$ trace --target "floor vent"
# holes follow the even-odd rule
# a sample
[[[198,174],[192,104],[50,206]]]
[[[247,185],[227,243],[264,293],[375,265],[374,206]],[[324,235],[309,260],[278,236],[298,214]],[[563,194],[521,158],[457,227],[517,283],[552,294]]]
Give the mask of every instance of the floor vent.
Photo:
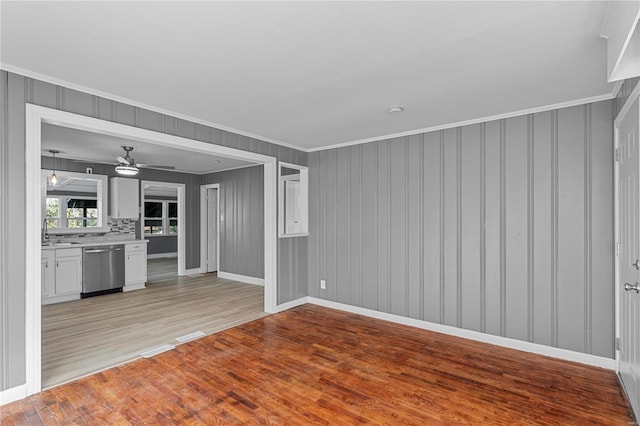
[[[176,338],[177,341],[182,343],[201,337],[205,335],[206,334],[200,331],[197,331],[192,333],[182,336]]]
[[[144,357],[145,358],[149,358],[161,353],[164,352],[175,349],[175,345],[166,344],[164,345],[150,349],[140,354],[140,356]]]

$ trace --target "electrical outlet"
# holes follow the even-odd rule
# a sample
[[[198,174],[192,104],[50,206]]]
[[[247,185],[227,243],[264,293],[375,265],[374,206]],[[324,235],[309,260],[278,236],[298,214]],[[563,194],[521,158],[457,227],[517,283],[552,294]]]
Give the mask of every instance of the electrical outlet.
[[[93,169],[89,167],[87,167],[86,170],[86,174],[93,174]]]
[[[324,290],[326,289],[326,280],[322,279],[320,281],[320,288]]]

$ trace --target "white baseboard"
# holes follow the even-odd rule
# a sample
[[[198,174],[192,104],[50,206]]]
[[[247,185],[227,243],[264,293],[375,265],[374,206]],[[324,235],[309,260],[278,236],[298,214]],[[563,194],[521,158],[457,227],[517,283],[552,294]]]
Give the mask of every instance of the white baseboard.
[[[193,268],[191,269],[185,269],[183,275],[196,275],[202,273],[200,269],[201,268]]]
[[[483,333],[406,317],[353,306],[345,304],[312,297],[308,297],[308,303],[349,312],[396,323],[415,327],[427,330],[486,343],[508,348],[575,362],[611,370],[616,370],[615,359],[607,358],[559,348]]]
[[[147,259],[167,258],[176,258],[177,256],[177,252],[172,252],[170,253],[161,253],[151,254],[147,254]]]
[[[264,279],[260,278],[231,273],[226,272],[222,271],[218,271],[217,274],[218,277],[221,278],[237,281],[257,285],[264,286]]]
[[[27,397],[27,388],[25,384],[10,388],[3,391],[0,391],[0,406],[22,399]]]
[[[306,296],[301,298],[280,304],[276,306],[276,311],[277,313],[282,312],[289,309],[309,303],[309,297],[306,297]]]

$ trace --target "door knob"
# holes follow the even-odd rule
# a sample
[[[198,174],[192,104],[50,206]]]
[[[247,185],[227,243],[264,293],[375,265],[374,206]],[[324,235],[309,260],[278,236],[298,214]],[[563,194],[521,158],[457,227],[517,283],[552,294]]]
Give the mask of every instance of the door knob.
[[[625,283],[624,286],[625,291],[635,291],[636,293],[640,293],[640,289],[638,288],[639,284],[639,283],[636,282],[635,284]]]
[[[631,265],[633,266],[637,269],[635,270],[640,270],[640,259],[636,259],[634,263]]]

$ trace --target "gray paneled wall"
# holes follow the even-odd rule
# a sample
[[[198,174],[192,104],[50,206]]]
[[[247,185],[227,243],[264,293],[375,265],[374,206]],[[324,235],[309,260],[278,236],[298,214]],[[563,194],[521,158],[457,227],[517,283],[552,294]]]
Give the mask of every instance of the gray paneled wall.
[[[608,357],[614,356],[613,218],[612,101],[597,103],[390,140],[310,153],[310,180],[309,295],[361,307],[497,335]],[[318,280],[327,279],[327,290],[320,289]]]
[[[261,165],[205,175],[201,178],[201,185],[220,183],[219,197],[220,209],[219,214],[224,216],[224,220],[220,224],[219,236],[220,240],[220,270],[253,277],[264,278],[264,169]]]
[[[12,73],[0,71],[0,90],[2,110],[0,114],[0,163],[0,253],[1,257],[0,288],[0,319],[0,391],[25,383],[25,329],[24,320],[25,292],[24,262],[25,242],[25,227],[24,214],[19,207],[25,204],[25,181],[24,172],[25,150],[25,104],[30,103],[156,131],[273,156],[283,161],[307,165],[307,153],[199,124],[36,80]],[[306,238],[293,243],[288,241],[279,240],[278,249],[285,257],[280,259],[278,270],[278,285],[279,301],[283,302],[295,292],[291,292],[291,283],[304,289],[305,283],[299,281],[299,277],[306,277]],[[199,259],[199,245],[187,245],[187,259]],[[199,223],[199,209],[194,209],[188,220]],[[199,185],[194,185],[193,193],[186,197],[199,196]],[[186,268],[199,266],[190,262]]]

